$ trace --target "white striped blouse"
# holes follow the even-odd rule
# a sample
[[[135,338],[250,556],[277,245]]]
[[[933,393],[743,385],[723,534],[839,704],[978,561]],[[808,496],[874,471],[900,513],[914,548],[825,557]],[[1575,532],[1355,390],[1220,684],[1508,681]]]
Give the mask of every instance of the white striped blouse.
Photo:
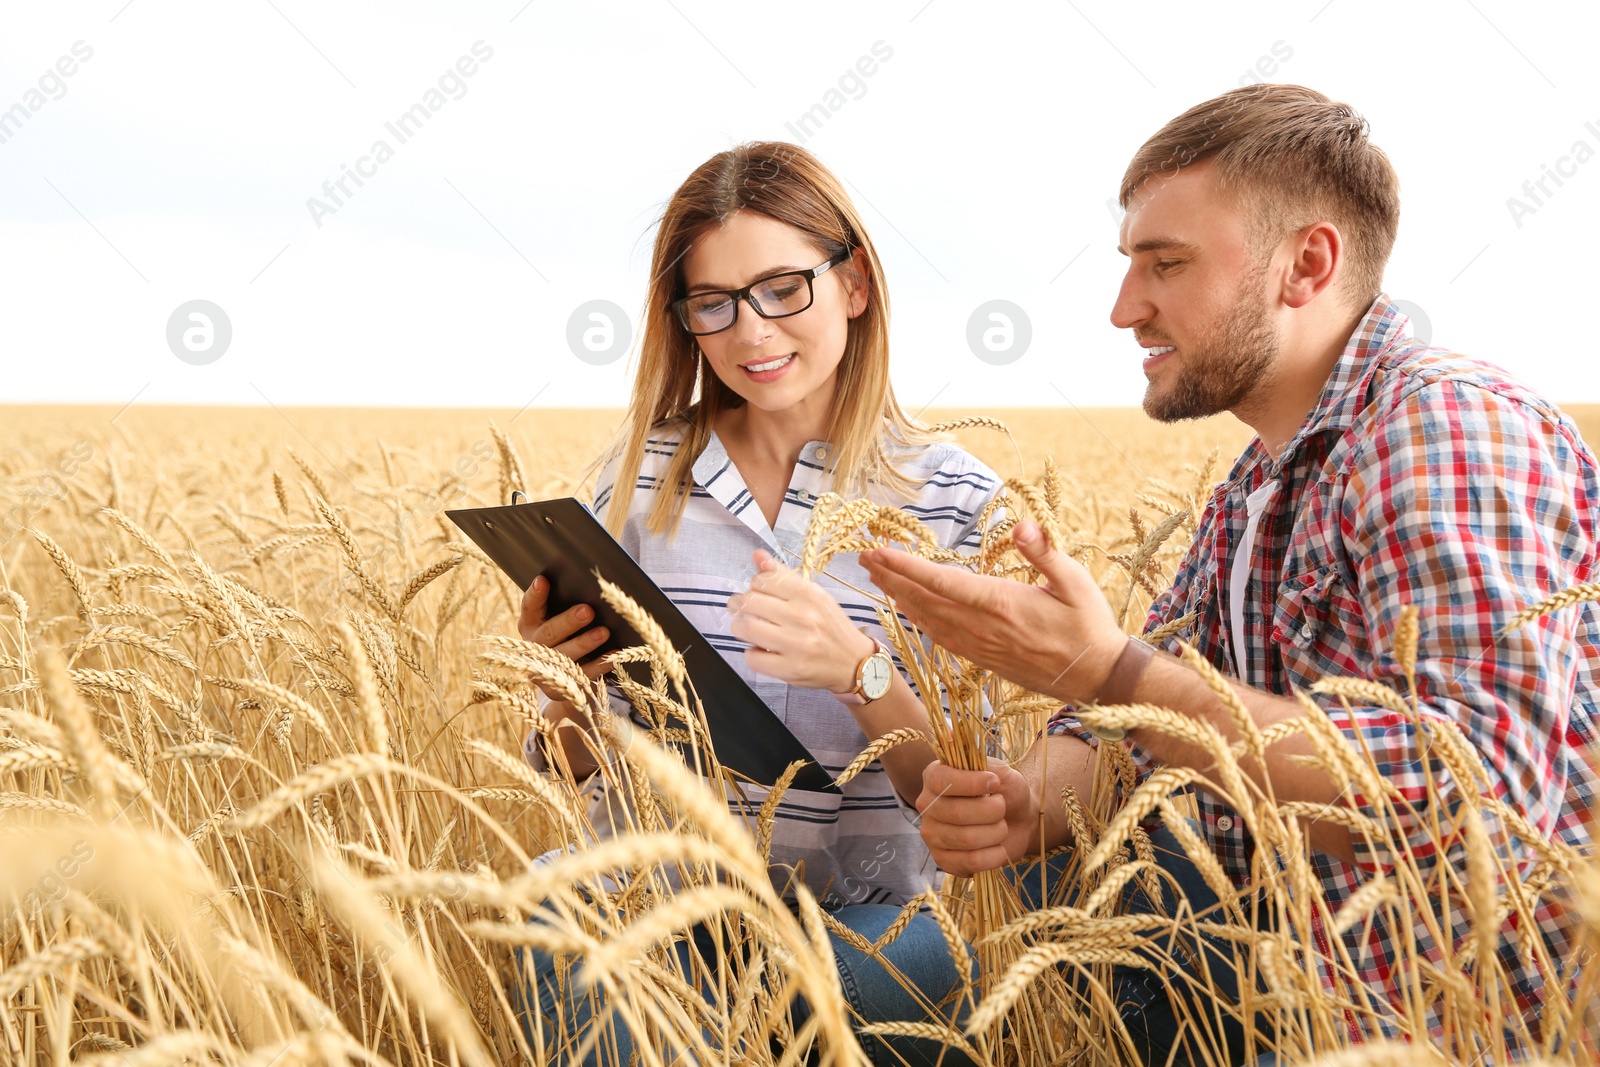
[[[748,645],[730,634],[727,598],[746,589],[754,573],[751,554],[762,547],[790,566],[796,564],[815,502],[833,482],[825,470],[828,443],[813,440],[803,448],[772,529],[715,433],[693,466],[693,484],[678,528],[672,538],[650,534],[645,523],[680,439],[682,423],[658,428],[650,438],[620,540],[623,547],[800,740],[830,775],[836,775],[869,743],[847,707],[826,691],[805,689],[753,673],[742,654]],[[798,878],[828,907],[862,903],[902,904],[933,883],[937,871],[918,832],[915,809],[900,800],[880,762],[874,763],[835,794],[788,789],[778,808],[771,846],[772,878],[781,892]],[[976,521],[1002,483],[987,466],[954,444],[939,442],[916,449],[897,445],[890,458],[918,489],[908,502],[874,486],[866,495],[898,506],[925,523],[944,547],[975,550],[980,536]],[[816,580],[833,594],[851,621],[888,645],[872,603],[848,586],[871,587],[854,554],[837,556]],[[602,835],[619,819],[599,787],[589,817]],[[614,478],[615,460],[598,477],[593,511],[604,522]],[[766,793],[758,786],[744,785],[745,803],[731,802],[734,813],[749,820]],[[524,750],[537,767],[545,763],[531,736]],[[614,694],[614,707],[628,707]]]

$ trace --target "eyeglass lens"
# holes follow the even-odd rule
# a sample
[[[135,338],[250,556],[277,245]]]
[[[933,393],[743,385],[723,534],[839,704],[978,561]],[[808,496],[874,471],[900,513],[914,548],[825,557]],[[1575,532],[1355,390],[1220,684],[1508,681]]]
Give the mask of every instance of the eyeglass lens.
[[[805,274],[796,273],[775,276],[755,284],[749,293],[761,315],[767,318],[776,318],[799,313],[807,309],[812,301],[811,278]],[[734,323],[737,314],[735,302],[729,294],[717,292],[691,296],[683,303],[690,330],[697,334],[721,331]]]

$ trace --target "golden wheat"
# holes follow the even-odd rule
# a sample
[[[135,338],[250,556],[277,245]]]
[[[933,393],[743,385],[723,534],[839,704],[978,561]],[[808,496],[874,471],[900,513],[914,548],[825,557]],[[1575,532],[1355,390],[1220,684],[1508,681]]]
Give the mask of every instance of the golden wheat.
[[[1449,1056],[1504,1061],[1505,1030],[1552,1062],[1584,1062],[1600,968],[1588,968],[1534,1025],[1516,1016],[1490,939],[1515,920],[1521,949],[1552,990],[1570,980],[1530,930],[1542,901],[1591,917],[1584,948],[1596,950],[1600,871],[1490,798],[1472,750],[1447,730],[1432,739],[1464,802],[1452,818],[1429,814],[1437,841],[1461,844],[1464,865],[1424,876],[1407,848],[1355,811],[1276,803],[1244,777],[1239,761],[1302,731],[1316,765],[1396,818],[1408,816],[1373,765],[1309,701],[1303,719],[1252,732],[1223,678],[1194,661],[1229,713],[1239,741],[1157,707],[1086,709],[1094,724],[1165,731],[1210,754],[1215,766],[1197,781],[1234,802],[1259,842],[1251,876],[1279,925],[1266,935],[1170,793],[1194,775],[1166,772],[1138,787],[1124,747],[1102,744],[1092,796],[1059,796],[1075,837],[1056,896],[1028,910],[1010,878],[956,879],[911,903],[865,952],[881,955],[921,908],[935,919],[952,960],[976,951],[982,973],[958,991],[964,1025],[912,1020],[860,1028],[847,1014],[828,934],[849,938],[801,884],[788,905],[765,867],[776,809],[794,769],[751,810],[702,746],[703,717],[676,650],[620,590],[607,595],[647,644],[614,660],[651,663],[651,682],[614,678],[653,728],[635,734],[606,714],[602,693],[567,662],[514,638],[520,591],[442,517],[444,509],[568,493],[616,419],[532,413],[495,426],[477,413],[302,413],[165,413],[19,412],[0,452],[0,697],[0,1062],[425,1064],[539,1062],[606,1045],[610,1023],[584,1037],[558,1019],[554,1047],[523,1031],[526,985],[516,954],[529,945],[586,957],[559,970],[564,993],[609,1005],[641,1038],[642,1062],[666,1064],[674,1048],[703,1061],[860,1063],[873,1033],[939,1040],[983,1063],[1128,1064],[1133,1044],[1113,1002],[1114,967],[1176,967],[1165,948],[1199,916],[1121,914],[1130,886],[1160,887],[1143,818],[1161,817],[1221,900],[1206,929],[1261,974],[1264,987],[1217,1011],[1269,1020],[1282,1064],[1334,1057],[1371,1021],[1340,943],[1318,950],[1314,930],[1408,932],[1416,914],[1440,934],[1438,960],[1401,946],[1411,1004],[1391,1020],[1412,1044],[1349,1051],[1377,1062],[1438,1062],[1421,1019],[1431,1005],[1444,1014]],[[1082,558],[1131,631],[1176,565],[1224,455],[1249,436],[1234,425],[1155,427],[1135,414],[1078,411],[954,417],[941,425],[1009,478],[1007,494],[981,517],[982,547],[970,557],[937,549],[917,521],[875,504],[831,498],[805,541],[803,568],[890,541],[951,565],[1038,581],[1009,545],[1018,518],[1037,519],[1057,547]],[[1054,706],[929,645],[885,607],[884,620],[932,712],[929,741],[957,766],[1023,753]],[[612,838],[594,835],[587,792],[529,769],[518,753],[530,727],[553,741],[538,709],[540,685],[592,709],[605,787],[626,802]],[[1318,906],[1301,819],[1340,819],[1396,864],[1333,914]],[[1367,679],[1325,679],[1320,694],[1410,712],[1409,696]],[[685,965],[674,947],[696,923],[740,951]],[[1410,687],[1419,637],[1413,611],[1393,635],[1395,662]],[[1518,623],[1591,597],[1583,586],[1521,612]],[[1216,1019],[1191,1018],[1192,1046],[1205,1059]],[[60,459],[82,441],[92,458],[67,476]],[[846,769],[855,773],[904,736],[890,735]],[[1463,914],[1473,934],[1457,948],[1445,932]],[[1528,847],[1523,864],[1506,856],[1511,835]],[[803,1027],[790,1014],[800,997],[814,1009]],[[1187,617],[1146,638],[1182,636]]]

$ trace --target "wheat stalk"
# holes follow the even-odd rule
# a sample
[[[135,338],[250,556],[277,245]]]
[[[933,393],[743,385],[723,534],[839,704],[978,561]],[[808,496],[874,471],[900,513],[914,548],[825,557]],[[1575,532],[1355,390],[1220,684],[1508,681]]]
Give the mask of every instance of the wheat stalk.
[[[32,531],[35,539],[66,579],[77,601],[81,612],[87,615],[91,607],[90,601],[91,595],[86,581],[77,565],[51,537],[41,531]]]
[[[1361,745],[1302,692],[1303,715],[1258,731],[1262,750],[1305,734],[1289,765],[1316,767],[1364,805],[1277,803],[1239,770],[1255,744],[1228,706],[1202,721],[1155,707],[1077,709],[1084,723],[1165,732],[1214,760],[1204,777],[1141,794],[1126,746],[1100,745],[1093,790],[1059,797],[1075,843],[1052,858],[1063,870],[1040,909],[1025,911],[1004,878],[958,880],[903,905],[882,937],[868,941],[819,908],[802,875],[768,866],[784,779],[752,809],[723,777],[686,684],[674,693],[675,651],[658,640],[614,659],[651,663],[650,679],[615,678],[656,730],[635,738],[604,709],[604,688],[512,639],[516,600],[485,556],[441,517],[444,508],[497,499],[511,479],[536,498],[570,492],[587,447],[555,424],[525,458],[484,432],[476,445],[413,432],[407,449],[322,435],[320,466],[342,470],[341,501],[299,456],[307,513],[293,516],[285,478],[215,434],[208,449],[181,453],[141,428],[138,449],[96,436],[94,465],[65,480],[64,507],[41,511],[25,495],[29,469],[51,470],[59,452],[28,444],[25,408],[9,422],[0,515],[20,503],[50,544],[0,562],[0,891],[21,905],[0,919],[9,980],[23,979],[0,1029],[9,1056],[111,1063],[462,1063],[466,1032],[495,1063],[582,1060],[585,1042],[559,1019],[553,1046],[524,1037],[518,945],[577,954],[558,971],[570,984],[591,951],[611,946],[599,990],[642,1039],[642,1060],[750,1063],[860,1063],[829,936],[887,956],[918,914],[931,916],[962,979],[942,1011],[991,1004],[972,1036],[932,1015],[857,1029],[940,1041],[985,1066],[1039,1062],[1118,1067],[1134,1062],[1114,976],[1133,952],[1207,1005],[1183,1016],[1190,1057],[1220,1064],[1216,1019],[1264,1017],[1268,1046],[1288,1065],[1339,1052],[1504,1063],[1512,1039],[1553,1062],[1584,1062],[1600,975],[1551,953],[1537,918],[1557,910],[1576,919],[1578,953],[1599,951],[1600,871],[1591,858],[1494,798],[1483,761],[1457,726],[1415,704],[1419,613],[1402,606],[1376,677],[1324,680],[1315,701],[1384,708],[1418,728],[1418,758],[1439,771],[1424,804],[1407,803]],[[943,549],[913,517],[874,501],[820,500],[797,556],[814,564],[886,543],[974,573],[1038,582],[1010,541],[1018,519],[1053,520],[1052,543],[1083,561],[1114,607],[1165,587],[1176,541],[1210,500],[1217,450],[1169,445],[1144,423],[1121,432],[1096,419],[1149,477],[1111,476],[1096,466],[1101,437],[1056,444],[1039,483],[1018,480],[979,509],[974,552]],[[1020,756],[1057,705],[1002,682],[909,631],[886,605],[884,624],[925,701],[928,741],[957,766]],[[603,766],[588,783],[532,773],[515,754],[528,728],[551,738],[529,676],[591,708]],[[1122,914],[1124,899],[1162,878],[1142,822],[1161,818],[1222,902],[1206,914]],[[1306,833],[1316,820],[1345,825],[1382,869],[1335,912],[1327,908]],[[1207,789],[1238,810],[1256,845],[1239,889],[1189,823],[1192,789]],[[1186,979],[1181,945],[1199,925],[1260,978],[1239,1004],[1210,1004],[1206,971]],[[377,875],[352,887],[382,932],[413,952],[408,962],[359,929],[316,872],[333,856]],[[1371,1003],[1358,980],[1367,933],[1393,943],[1397,1002]],[[731,950],[684,968],[666,947],[698,914]],[[1508,967],[1519,956],[1545,990],[1539,1015],[1523,1017]],[[591,792],[602,781],[616,805],[608,840],[590,823]],[[1164,648],[1197,620],[1184,616],[1143,636]],[[1408,1053],[1375,1043],[1380,1020],[1410,1041]],[[435,580],[443,583],[436,610],[411,607]],[[796,996],[821,1009],[802,1026],[789,1010]],[[1581,602],[1582,587],[1543,602],[1549,612]],[[1255,908],[1272,912],[1276,933],[1256,929]],[[283,441],[248,430],[253,449]],[[526,848],[557,856],[530,867]]]
[[[337,757],[314,766],[275,790],[255,806],[230,821],[230,828],[240,830],[263,825],[310,797],[342,783],[383,771],[397,769],[396,765],[383,756],[368,752]]]
[[[590,683],[571,659],[543,645],[496,635],[483,635],[482,639],[486,647],[481,654],[486,660],[514,669],[528,672],[536,683],[555,692],[560,699],[579,707],[590,706]]]
[[[418,1006],[439,1029],[465,1063],[479,1067],[489,1067],[492,1062],[482,1044],[464,1006],[440,981],[436,970],[425,963],[412,944],[409,936],[385,919],[371,897],[360,892],[358,876],[348,868],[322,855],[314,855],[308,859],[315,872],[315,881],[323,896],[370,946],[382,946],[385,952],[384,968],[415,1000]]]
[[[1600,582],[1591,582],[1574,586],[1554,594],[1537,603],[1519,611],[1500,631],[1501,636],[1506,636],[1532,622],[1575,604],[1600,600]]]
[[[82,962],[105,952],[105,944],[96,938],[76,937],[59,943],[29,957],[0,974],[0,1000],[7,1000],[45,975],[65,966]]]
[[[891,731],[873,741],[846,766],[834,780],[835,785],[841,787],[853,779],[874,762],[880,759],[883,754],[904,743],[918,741],[931,744],[930,740],[925,732],[914,727],[906,727]]]
[[[78,805],[57,799],[18,792],[0,792],[0,810],[25,810],[42,811],[79,819],[88,819],[87,813]]]

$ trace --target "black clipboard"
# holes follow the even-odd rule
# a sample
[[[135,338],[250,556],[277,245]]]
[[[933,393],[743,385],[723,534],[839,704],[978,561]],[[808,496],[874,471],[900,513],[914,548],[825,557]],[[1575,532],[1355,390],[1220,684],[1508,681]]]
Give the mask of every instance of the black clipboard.
[[[602,597],[597,575],[622,588],[656,620],[673,646],[681,652],[690,679],[702,703],[716,754],[722,766],[769,788],[795,759],[807,761],[792,783],[795,789],[838,794],[840,790],[803,744],[698,631],[580,501],[568,498],[473,509],[446,510],[445,514],[493,560],[522,591],[541,573],[549,580],[551,615],[580,602],[590,605],[610,635],[598,651],[605,652],[643,644],[638,634]],[[650,681],[648,664],[624,664],[624,668],[646,685]]]

